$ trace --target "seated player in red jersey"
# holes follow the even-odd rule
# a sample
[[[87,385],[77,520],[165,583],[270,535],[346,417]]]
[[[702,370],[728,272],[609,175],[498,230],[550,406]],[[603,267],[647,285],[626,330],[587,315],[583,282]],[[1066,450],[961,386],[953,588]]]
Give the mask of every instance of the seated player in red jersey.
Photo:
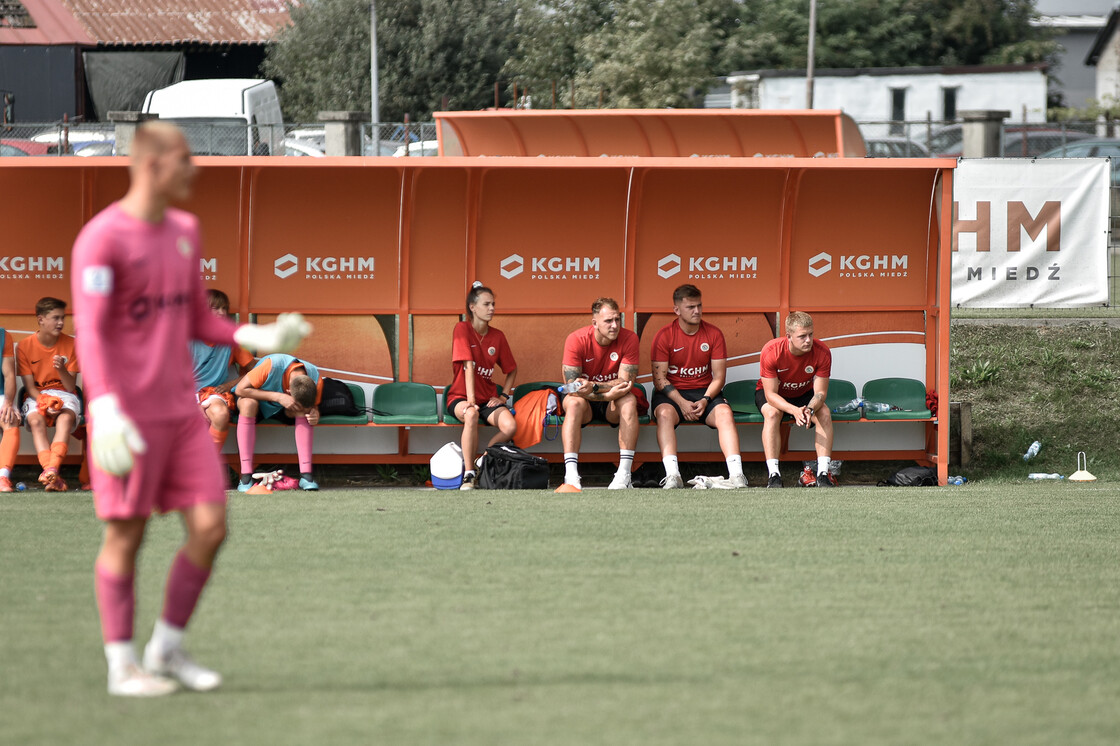
[[[832,356],[827,344],[814,340],[813,318],[805,312],[791,312],[786,318],[786,336],[772,340],[763,347],[760,360],[760,376],[756,390],[756,402],[764,419],[762,438],[768,473],[768,488],[779,488],[783,486],[779,465],[780,443],[780,424],[784,416],[792,416],[797,426],[809,428],[816,425],[815,447],[818,458],[816,487],[835,487],[829,475],[833,437],[833,423],[826,403]]]
[[[657,426],[657,437],[666,474],[661,486],[666,489],[684,487],[678,464],[676,429],[680,422],[701,422],[717,430],[720,446],[728,467],[730,482],[736,487],[747,487],[740,454],[738,433],[731,408],[721,394],[726,380],[726,347],[722,330],[702,320],[702,298],[700,290],[690,283],[677,287],[673,295],[675,321],[660,330],[654,338],[651,350],[652,371],[655,390],[652,407]]]
[[[603,420],[618,428],[620,459],[618,468],[608,489],[624,489],[632,486],[631,474],[638,433],[638,401],[633,391],[639,366],[639,341],[636,333],[621,326],[622,317],[617,302],[611,298],[599,298],[591,306],[592,314],[591,325],[572,332],[566,339],[562,364],[563,379],[568,385],[575,383],[578,387],[563,399],[564,422],[561,430],[565,464],[565,479],[558,491],[581,491],[581,482],[578,470],[578,453],[582,438],[581,429],[594,419]]]
[[[517,427],[513,414],[507,405],[516,380],[516,363],[503,332],[489,325],[495,311],[495,296],[491,289],[476,281],[466,299],[467,320],[456,323],[452,338],[452,361],[454,378],[445,396],[445,410],[464,423],[461,439],[461,444],[466,470],[460,489],[469,490],[476,486],[475,455],[478,448],[478,425],[483,423],[495,426],[499,431],[489,440],[489,445],[513,440]],[[504,392],[500,396],[492,378],[496,366],[505,373]]]

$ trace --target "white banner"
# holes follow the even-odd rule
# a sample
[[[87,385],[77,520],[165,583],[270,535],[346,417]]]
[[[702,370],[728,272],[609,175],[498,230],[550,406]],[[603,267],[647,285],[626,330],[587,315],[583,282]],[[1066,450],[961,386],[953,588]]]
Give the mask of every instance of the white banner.
[[[1110,171],[1108,158],[1050,158],[1038,160],[1014,159],[962,159],[954,173],[952,302],[955,306],[981,308],[1048,307],[1075,307],[1107,304],[1108,298],[1108,248]]]

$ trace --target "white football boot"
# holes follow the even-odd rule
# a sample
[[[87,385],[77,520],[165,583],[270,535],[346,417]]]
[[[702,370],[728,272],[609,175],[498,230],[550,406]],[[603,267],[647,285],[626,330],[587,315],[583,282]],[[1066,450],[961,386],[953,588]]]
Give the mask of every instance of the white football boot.
[[[175,679],[188,689],[195,691],[210,691],[221,685],[223,677],[217,672],[206,668],[198,664],[182,648],[174,648],[169,651],[158,650],[150,642],[145,648],[143,660],[144,669],[150,673]]]

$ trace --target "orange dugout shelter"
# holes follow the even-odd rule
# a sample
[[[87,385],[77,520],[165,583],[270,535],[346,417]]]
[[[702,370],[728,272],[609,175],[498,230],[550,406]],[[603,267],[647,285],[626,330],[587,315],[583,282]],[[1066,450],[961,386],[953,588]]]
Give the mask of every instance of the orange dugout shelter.
[[[680,157],[694,156],[731,157],[774,156],[788,157],[862,157],[866,154],[864,140],[853,118],[837,110],[813,110],[795,111],[694,109],[690,110],[504,110],[435,112],[441,156],[613,156]]]
[[[950,210],[954,161],[821,158],[410,158],[319,158],[197,158],[201,169],[194,197],[185,207],[201,216],[205,242],[199,270],[207,285],[225,290],[243,320],[297,309],[311,316],[317,330],[299,353],[333,376],[374,386],[390,380],[417,380],[441,388],[451,380],[450,337],[472,280],[494,288],[499,306],[494,325],[506,332],[519,363],[518,381],[557,380],[564,335],[589,322],[591,300],[614,296],[643,342],[642,380],[649,381],[648,349],[654,332],[671,319],[673,288],[688,281],[703,290],[706,317],[723,328],[729,347],[729,380],[756,378],[761,344],[783,333],[779,323],[791,309],[813,313],[817,335],[834,349],[833,376],[859,384],[878,377],[904,376],[921,380],[944,406],[948,401]],[[126,191],[127,162],[120,158],[0,159],[4,247],[0,255],[0,321],[18,337],[34,328],[33,305],[44,294],[69,299],[69,249],[83,222]],[[947,475],[948,429],[945,417],[919,422],[838,423],[837,458],[903,458],[937,464],[942,483]],[[372,432],[316,438],[318,461],[402,460],[397,441],[384,443]],[[437,427],[414,433],[404,460],[422,462],[451,436]],[[793,433],[788,458],[811,454],[811,442]],[[742,435],[744,456],[762,458],[758,436]],[[695,433],[695,454],[719,453],[703,432]],[[638,449],[657,453],[653,430],[644,427]],[[605,438],[604,461],[618,446]]]

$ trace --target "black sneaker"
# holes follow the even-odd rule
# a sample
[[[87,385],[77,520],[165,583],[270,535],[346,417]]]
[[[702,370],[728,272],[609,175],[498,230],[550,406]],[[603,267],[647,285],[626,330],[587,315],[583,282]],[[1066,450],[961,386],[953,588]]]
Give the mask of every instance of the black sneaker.
[[[767,486],[767,488],[783,488],[783,482],[780,474],[774,474],[769,476]]]
[[[829,474],[825,473],[818,473],[816,477],[816,486],[819,488],[832,487],[836,486]]]

